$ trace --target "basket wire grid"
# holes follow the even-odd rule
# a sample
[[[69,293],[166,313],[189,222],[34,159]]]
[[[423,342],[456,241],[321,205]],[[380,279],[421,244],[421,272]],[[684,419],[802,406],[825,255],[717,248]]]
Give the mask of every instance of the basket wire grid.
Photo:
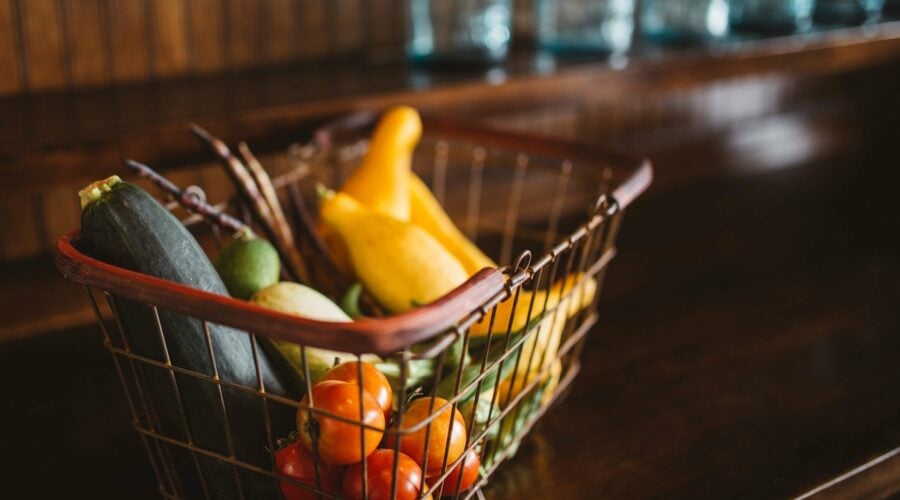
[[[430,449],[433,420],[449,412],[451,423],[461,413],[466,425],[465,451],[449,461],[452,432],[447,434],[442,461],[427,490],[423,472],[418,491],[439,498],[447,487],[454,499],[478,496],[498,466],[515,453],[521,440],[570,385],[580,369],[579,359],[586,335],[597,320],[597,301],[605,272],[616,251],[614,244],[625,206],[650,184],[649,163],[517,135],[426,123],[425,136],[416,151],[414,167],[470,238],[498,251],[501,270],[483,271],[451,294],[457,298],[423,307],[412,315],[428,315],[429,324],[405,339],[395,338],[377,348],[399,365],[399,380],[407,381],[413,363],[432,360],[435,374],[413,395],[405,383],[395,389],[396,413],[382,444],[394,451],[391,498],[396,496],[400,439],[424,429],[425,451]],[[231,298],[219,298],[207,308],[194,308],[185,294],[198,292],[95,261],[78,251],[76,234],[59,241],[57,263],[67,278],[84,285],[125,391],[135,427],[145,447],[163,498],[215,497],[222,485],[210,485],[206,477],[213,467],[228,467],[235,483],[225,488],[236,498],[257,498],[261,480],[275,498],[280,483],[292,484],[324,499],[337,497],[323,487],[318,450],[314,450],[315,485],[279,475],[274,465],[277,442],[292,430],[283,415],[308,410],[316,420],[326,418],[359,427],[361,454],[365,455],[366,430],[383,430],[315,406],[314,399],[302,404],[298,397],[268,391],[259,362],[260,345],[270,338],[286,340],[274,326],[277,314]],[[294,213],[315,211],[315,206],[297,206],[311,199],[317,182],[336,188],[365,152],[364,127],[353,126],[346,141],[336,133],[287,150],[290,169],[273,179],[283,199],[290,200]],[[252,387],[220,377],[210,324],[227,324],[247,331],[258,383]],[[202,322],[210,370],[205,373],[181,367],[170,358],[161,314],[184,314]],[[182,390],[189,384],[213,384],[224,426],[221,443],[196,441]],[[134,349],[118,310],[121,299],[143,303],[151,313],[161,349],[160,359]],[[251,396],[259,401],[262,450],[237,450],[229,413],[233,399]],[[291,317],[294,332],[317,329],[327,334],[319,338],[296,333],[302,359],[304,392],[312,397],[306,346],[334,348],[317,339],[341,335],[336,326]],[[461,466],[471,449],[479,455],[482,467],[476,484],[464,492],[444,483],[454,467]],[[413,397],[430,396],[427,417],[413,426],[403,427],[404,412]],[[161,373],[171,388],[165,399],[148,389],[148,379]],[[474,353],[469,364],[451,361],[453,347]],[[439,385],[447,379],[452,390],[445,403],[435,403]],[[361,346],[348,341],[343,350],[363,359]],[[185,223],[202,233],[201,218],[189,216]],[[362,460],[363,496],[368,494],[366,460]],[[515,331],[515,318],[524,310],[525,328]],[[507,320],[499,312],[507,301],[513,304]],[[177,409],[174,424],[161,413]],[[422,471],[433,471],[425,452]],[[221,314],[228,309],[245,311],[241,316]],[[363,413],[363,387],[359,384],[360,417]],[[364,325],[395,324],[375,318]],[[211,227],[215,241],[220,241],[217,228]],[[588,208],[586,216],[572,217]]]

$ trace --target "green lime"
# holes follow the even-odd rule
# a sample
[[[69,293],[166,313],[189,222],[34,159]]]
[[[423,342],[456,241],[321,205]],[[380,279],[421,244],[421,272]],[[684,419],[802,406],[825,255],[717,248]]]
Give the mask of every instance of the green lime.
[[[278,282],[280,274],[280,263],[279,256],[275,248],[266,239],[252,237],[250,238],[238,238],[224,247],[218,257],[215,266],[230,294],[234,297],[247,300],[257,291]]]

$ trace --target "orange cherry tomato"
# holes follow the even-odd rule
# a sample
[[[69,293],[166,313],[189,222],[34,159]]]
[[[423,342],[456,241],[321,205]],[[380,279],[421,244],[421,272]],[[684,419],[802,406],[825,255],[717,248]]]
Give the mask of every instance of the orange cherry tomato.
[[[347,382],[354,384],[359,384],[359,378],[360,364],[362,369],[362,383],[363,387],[369,394],[373,396],[381,407],[387,417],[392,409],[392,390],[389,382],[386,376],[371,363],[363,362],[351,361],[342,363],[328,370],[321,380],[335,380]]]
[[[428,425],[424,425],[417,431],[404,435],[398,435],[400,442],[399,449],[422,466],[427,455],[426,475],[440,474],[444,461],[446,448],[446,463],[450,463],[458,458],[464,450],[466,443],[466,428],[464,420],[458,408],[454,413],[452,407],[448,406],[434,417]],[[429,408],[432,398],[427,397],[414,400],[403,415],[401,430],[409,429],[426,420],[429,416]],[[434,398],[433,412],[437,412],[448,401],[442,398]],[[426,444],[426,434],[428,434],[428,441]]]
[[[442,483],[441,494],[445,496],[454,495],[459,492],[463,492],[472,486],[476,481],[478,477],[480,465],[480,457],[474,450],[470,450],[465,456],[463,460],[454,468]],[[438,476],[427,479],[430,488],[433,486],[434,481]]]
[[[369,500],[386,500],[390,499],[393,476],[394,450],[390,449],[378,449],[366,458],[367,495]],[[397,453],[397,463],[396,500],[414,500],[420,497],[420,483],[427,491],[427,485],[422,483],[422,472],[419,466],[413,459],[402,453]],[[355,464],[347,468],[344,475],[342,491],[346,500],[363,499],[362,464]]]
[[[314,434],[317,435],[318,452],[321,459],[330,464],[346,465],[360,461],[374,451],[381,440],[385,423],[384,416],[380,406],[374,398],[355,384],[339,381],[331,380],[317,383],[312,389],[313,407],[383,430],[366,429],[363,434],[358,423],[345,422],[323,414],[316,414],[311,418],[311,411],[301,408],[297,411],[297,428],[303,443],[310,450],[314,450]],[[309,405],[309,396],[305,395],[301,402]],[[362,455],[361,446],[363,436],[365,441]],[[362,403],[362,417],[360,413],[360,403]]]
[[[275,458],[278,474],[301,483],[315,489],[317,485],[316,478],[316,466],[311,452],[297,441],[276,452]],[[335,495],[340,491],[338,487],[339,471],[332,467],[320,462],[319,467],[319,485],[322,491]],[[280,487],[284,500],[316,500],[320,497],[317,493],[286,481],[282,481]]]

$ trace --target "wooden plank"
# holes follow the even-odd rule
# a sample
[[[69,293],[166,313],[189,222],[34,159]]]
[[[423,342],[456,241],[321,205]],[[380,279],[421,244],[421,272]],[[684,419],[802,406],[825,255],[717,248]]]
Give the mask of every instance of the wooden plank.
[[[368,30],[369,36],[368,45],[371,47],[378,47],[390,44],[392,21],[390,15],[390,11],[392,4],[392,0],[371,0],[367,3],[370,15],[368,17],[369,26]]]
[[[298,47],[300,56],[305,59],[317,59],[327,54],[328,44],[328,31],[331,27],[327,22],[326,0],[306,0],[301,4],[302,8],[298,10],[299,19],[297,23],[300,27],[297,39]]]
[[[97,85],[108,82],[110,77],[109,54],[110,45],[107,41],[109,27],[105,0],[68,0],[66,14],[68,44],[70,52],[72,79],[73,86]]]
[[[25,195],[14,195],[0,199],[0,243],[0,255],[4,261],[16,260],[36,255],[43,251],[43,237],[39,229],[40,225],[39,220],[44,216],[41,212],[39,194],[27,194]]]
[[[362,21],[362,6],[358,0],[332,0],[333,4],[331,17],[329,42],[332,52],[345,54],[360,50],[365,40],[364,36],[366,27]]]
[[[28,61],[28,88],[37,90],[55,89],[65,87],[69,80],[69,74],[65,59],[65,41],[63,35],[61,4],[54,0],[30,0],[26,2],[19,2],[20,14],[22,18],[25,55]]]
[[[145,79],[150,72],[148,16],[145,0],[109,0],[110,38],[113,80],[118,81],[133,81]]]
[[[207,73],[223,69],[226,65],[225,49],[224,45],[225,33],[222,5],[221,0],[188,0],[190,12],[190,42],[192,50],[191,66],[196,73]]]
[[[54,188],[40,195],[39,201],[43,215],[41,222],[42,233],[39,235],[42,241],[43,248],[49,251],[61,236],[80,226],[80,220],[81,210],[77,194],[82,185],[69,185]]]
[[[261,49],[261,23],[260,19],[261,5],[254,0],[227,0],[228,24],[228,42],[230,46],[230,67],[235,68],[244,68],[256,65],[260,61]]]
[[[152,52],[151,65],[154,77],[161,78],[183,74],[188,69],[189,57],[187,39],[186,12],[186,4],[181,1],[150,1],[150,10],[152,30]]]
[[[294,58],[298,51],[299,42],[296,36],[296,27],[298,22],[295,9],[295,0],[271,0],[264,4],[266,9],[265,18],[267,28],[264,34],[265,62],[284,62]]]
[[[13,0],[1,0],[0,5],[0,94],[12,93],[23,88],[23,81],[21,72],[20,41],[21,34],[18,28],[18,13]]]

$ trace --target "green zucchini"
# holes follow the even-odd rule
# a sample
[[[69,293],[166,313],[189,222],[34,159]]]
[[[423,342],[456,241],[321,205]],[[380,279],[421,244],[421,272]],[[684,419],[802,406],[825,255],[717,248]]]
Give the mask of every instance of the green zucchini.
[[[85,250],[106,262],[217,294],[227,295],[227,291],[215,269],[195,239],[177,219],[141,188],[112,177],[92,184],[79,192],[83,209],[81,224]],[[187,441],[189,431],[195,445],[227,456],[231,454],[226,437],[226,422],[232,436],[235,455],[238,459],[271,470],[262,399],[254,395],[224,386],[223,393],[226,412],[222,411],[217,385],[185,374],[175,374],[179,395],[166,370],[136,363],[145,401],[149,403],[150,422],[142,419],[142,425],[156,426],[162,433]],[[175,366],[212,376],[214,372],[208,353],[204,326],[200,320],[182,314],[159,309],[159,322],[164,332],[168,355]],[[239,330],[210,323],[208,327],[219,377],[226,381],[253,388],[259,387],[251,336]],[[113,301],[128,347],[138,354],[161,361],[165,358],[152,309],[137,302],[118,298]],[[238,498],[240,494],[232,467],[197,453],[197,458],[207,490],[212,498]],[[202,490],[193,458],[183,449],[172,445],[169,452],[186,497],[202,497]],[[267,392],[293,398],[290,382],[278,373],[264,351],[255,348]],[[246,498],[276,497],[275,484],[271,479],[237,468],[241,486]],[[274,435],[286,435],[291,429],[294,412],[288,406],[268,404]],[[188,430],[183,427],[178,404],[179,398],[184,407]]]

